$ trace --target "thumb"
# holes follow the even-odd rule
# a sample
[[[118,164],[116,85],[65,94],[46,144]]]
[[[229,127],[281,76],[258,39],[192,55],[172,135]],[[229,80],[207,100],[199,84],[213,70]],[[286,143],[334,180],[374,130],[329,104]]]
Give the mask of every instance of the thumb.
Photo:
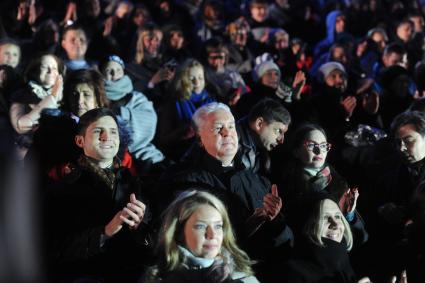
[[[279,197],[278,196],[278,192],[277,185],[275,184],[273,184],[271,188],[272,195]]]

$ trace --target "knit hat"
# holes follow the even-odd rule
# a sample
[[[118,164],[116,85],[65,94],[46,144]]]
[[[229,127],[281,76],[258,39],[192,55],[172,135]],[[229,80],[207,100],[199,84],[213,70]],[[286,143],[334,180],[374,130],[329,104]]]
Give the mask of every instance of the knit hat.
[[[109,56],[108,57],[107,62],[113,61],[121,65],[124,70],[125,66],[124,62],[119,56],[115,55],[111,55]]]
[[[278,72],[280,78],[281,74],[279,67],[275,64],[273,60],[268,60],[263,62],[262,62],[256,66],[255,67],[254,69],[256,77],[256,80],[260,80],[263,75],[268,71],[270,70],[274,70]]]
[[[332,61],[324,64],[320,66],[319,71],[319,73],[321,73],[323,77],[324,80],[332,71],[337,70],[341,71],[345,76],[346,74],[346,72],[344,66],[340,63]]]

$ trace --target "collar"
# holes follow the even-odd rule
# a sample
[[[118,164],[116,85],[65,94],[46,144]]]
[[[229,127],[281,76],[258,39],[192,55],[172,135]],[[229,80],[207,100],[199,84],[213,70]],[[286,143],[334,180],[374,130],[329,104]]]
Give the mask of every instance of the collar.
[[[180,251],[184,256],[187,264],[191,267],[207,268],[212,266],[214,264],[215,260],[216,259],[212,259],[197,257],[190,252],[189,250],[184,247],[180,245],[178,245],[178,247]]]

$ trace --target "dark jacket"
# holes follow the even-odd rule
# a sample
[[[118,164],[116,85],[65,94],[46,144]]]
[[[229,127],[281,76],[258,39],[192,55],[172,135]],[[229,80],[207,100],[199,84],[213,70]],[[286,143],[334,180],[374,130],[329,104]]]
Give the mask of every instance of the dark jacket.
[[[130,230],[128,226],[124,224],[121,230],[112,237],[108,239],[103,235],[105,227],[113,218],[117,212],[123,209],[129,201],[131,193],[136,193],[136,198],[147,204],[146,200],[141,198],[141,187],[139,182],[133,178],[128,170],[121,168],[115,169],[115,181],[112,189],[99,174],[89,169],[78,166],[66,179],[50,187],[46,197],[46,229],[47,257],[50,275],[53,281],[68,278],[94,277],[109,282],[115,282],[127,279],[137,278],[142,270],[143,262],[142,258],[150,258],[146,254],[148,250],[147,222],[150,217],[150,212],[146,211],[143,221],[137,230]]]

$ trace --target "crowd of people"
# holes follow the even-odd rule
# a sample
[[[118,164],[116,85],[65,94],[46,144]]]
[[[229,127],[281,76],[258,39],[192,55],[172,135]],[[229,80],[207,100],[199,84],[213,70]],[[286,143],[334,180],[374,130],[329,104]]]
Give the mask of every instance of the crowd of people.
[[[85,0],[8,0],[0,2],[0,162],[2,175],[0,237],[0,282],[189,282],[388,283],[425,283],[425,18],[425,1],[419,0]]]

